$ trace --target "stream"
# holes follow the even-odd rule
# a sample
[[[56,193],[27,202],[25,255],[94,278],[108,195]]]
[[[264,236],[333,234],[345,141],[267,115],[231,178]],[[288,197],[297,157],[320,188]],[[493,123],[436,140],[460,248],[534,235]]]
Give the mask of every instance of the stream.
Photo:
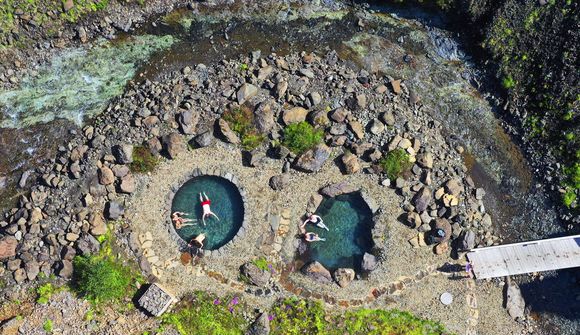
[[[476,186],[485,188],[484,205],[492,217],[496,230],[505,243],[559,236],[565,233],[546,188],[537,182],[530,167],[517,144],[504,130],[501,119],[501,107],[490,103],[493,92],[478,92],[480,72],[471,60],[468,50],[463,50],[455,34],[446,30],[445,18],[414,8],[403,9],[375,6],[368,12],[334,11],[312,11],[310,15],[297,15],[292,8],[284,8],[275,13],[252,13],[231,17],[216,11],[198,12],[182,9],[154,18],[130,35],[123,35],[113,42],[97,41],[89,48],[77,48],[63,51],[48,64],[35,69],[35,74],[23,79],[20,88],[0,93],[0,179],[1,207],[9,207],[21,190],[16,187],[22,173],[52,158],[61,145],[93,117],[104,110],[111,99],[121,94],[129,81],[161,79],[170,72],[201,63],[208,64],[261,50],[262,55],[274,52],[280,55],[304,51],[322,54],[333,50],[357,67],[401,79],[419,95],[425,108],[442,125],[450,145],[465,147],[464,162]],[[531,281],[527,275],[519,278],[524,296],[533,313],[543,323],[546,334],[572,334],[580,319],[580,293],[573,271],[562,271],[558,273],[545,273],[542,280]]]

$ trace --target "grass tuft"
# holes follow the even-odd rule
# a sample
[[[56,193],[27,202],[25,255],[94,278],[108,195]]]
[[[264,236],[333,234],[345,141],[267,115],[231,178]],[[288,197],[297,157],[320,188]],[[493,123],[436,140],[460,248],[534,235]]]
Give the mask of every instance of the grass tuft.
[[[402,175],[411,168],[412,164],[409,160],[409,156],[407,152],[402,149],[396,149],[387,153],[385,157],[381,159],[379,163],[383,170],[387,175],[388,179],[394,180]]]
[[[302,122],[291,124],[284,128],[284,134],[283,145],[285,146],[294,153],[299,155],[311,149],[317,145],[322,141],[324,133],[321,129],[316,129],[307,122],[303,121]]]
[[[227,110],[223,115],[223,119],[229,124],[230,128],[240,136],[241,140],[241,144],[244,149],[249,151],[254,149],[260,145],[264,140],[264,136],[258,132],[255,126],[255,121],[254,114],[249,106],[243,105],[241,107],[231,110]]]

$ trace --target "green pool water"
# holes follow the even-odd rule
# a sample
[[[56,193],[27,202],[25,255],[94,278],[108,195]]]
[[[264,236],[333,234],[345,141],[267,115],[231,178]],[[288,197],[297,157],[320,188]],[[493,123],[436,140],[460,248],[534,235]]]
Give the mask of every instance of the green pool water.
[[[326,241],[308,243],[308,250],[305,256],[307,261],[316,260],[332,271],[338,268],[351,268],[360,273],[361,264],[364,253],[370,251],[373,245],[372,238],[372,212],[359,193],[352,193],[324,199],[315,214],[321,216],[329,230],[322,229],[310,224],[306,225],[306,230],[317,233],[321,238],[326,238]]]
[[[200,176],[192,179],[185,183],[175,194],[172,205],[172,213],[177,211],[181,212],[190,213],[184,217],[197,220],[194,226],[186,226],[181,229],[176,229],[179,236],[183,239],[188,242],[194,237],[202,233],[206,235],[204,249],[213,250],[217,249],[229,242],[236,234],[242,225],[244,216],[244,209],[243,200],[236,186],[225,178],[210,176]],[[211,209],[220,219],[219,221],[212,217],[206,219],[206,225],[204,226],[201,220],[203,212],[199,198],[199,192],[205,192],[211,201]]]

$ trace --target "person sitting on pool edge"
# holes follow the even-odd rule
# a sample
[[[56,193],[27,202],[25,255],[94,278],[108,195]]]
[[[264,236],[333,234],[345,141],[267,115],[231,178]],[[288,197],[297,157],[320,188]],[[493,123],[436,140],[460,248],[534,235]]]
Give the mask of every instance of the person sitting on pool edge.
[[[309,223],[313,224],[320,228],[325,229],[329,231],[328,227],[325,225],[321,217],[312,213],[308,217],[302,224],[300,227],[301,231],[304,231],[305,229],[306,224]]]
[[[203,191],[203,195],[202,197],[202,193],[198,194],[200,195],[200,199],[203,210],[202,221],[205,226],[205,218],[208,216],[214,216],[218,221],[220,220],[218,216],[214,213],[212,212],[210,208],[211,202],[207,195]],[[203,199],[204,195],[206,200]]]
[[[204,245],[203,242],[205,240],[206,236],[205,234],[201,233],[190,241],[188,245],[189,248],[194,247],[198,249],[202,249]]]
[[[304,237],[305,241],[309,242],[324,241],[325,241],[325,238],[322,238],[318,236],[319,235],[313,232],[308,232],[304,234]]]
[[[187,223],[190,222],[194,222],[194,220],[186,218],[180,217],[187,214],[188,213],[180,212],[174,212],[172,215],[172,221],[174,222],[175,226],[176,229],[180,229],[186,226],[194,225],[194,223]]]

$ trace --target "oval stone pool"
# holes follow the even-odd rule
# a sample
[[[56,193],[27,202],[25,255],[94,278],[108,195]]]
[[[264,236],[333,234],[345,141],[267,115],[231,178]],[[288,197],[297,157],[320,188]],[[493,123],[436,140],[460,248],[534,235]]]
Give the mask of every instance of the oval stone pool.
[[[244,206],[243,199],[236,185],[224,178],[215,176],[201,176],[193,178],[181,186],[174,196],[172,204],[172,209],[171,213],[178,212],[189,213],[183,217],[195,220],[191,226],[185,226],[180,229],[175,229],[178,235],[187,242],[199,234],[203,233],[207,236],[204,242],[204,249],[213,250],[218,249],[230,241],[237,233],[243,223],[244,217]],[[206,217],[204,226],[202,222],[202,214],[203,212],[199,196],[200,192],[205,192],[211,201],[211,209],[220,219],[219,221],[213,217]]]
[[[327,241],[308,243],[308,249],[303,258],[304,261],[317,261],[330,270],[334,270],[338,268],[351,268],[360,273],[363,255],[373,247],[372,232],[372,212],[360,194],[356,192],[342,195],[332,198],[325,198],[317,210],[315,214],[321,216],[329,231],[310,224],[306,225],[306,230],[316,233]]]

